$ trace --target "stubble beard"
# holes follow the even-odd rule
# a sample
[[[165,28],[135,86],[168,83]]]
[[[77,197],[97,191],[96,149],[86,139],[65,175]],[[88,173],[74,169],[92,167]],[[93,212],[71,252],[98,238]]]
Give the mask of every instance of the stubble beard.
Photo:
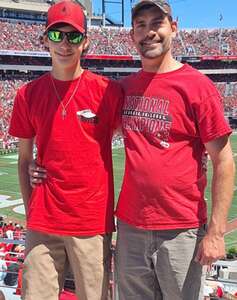
[[[152,49],[152,48],[150,49],[145,46],[140,45],[139,54],[140,52],[141,56],[147,59],[153,59],[158,58],[163,56],[170,50],[171,46],[171,41],[168,40],[158,44]]]

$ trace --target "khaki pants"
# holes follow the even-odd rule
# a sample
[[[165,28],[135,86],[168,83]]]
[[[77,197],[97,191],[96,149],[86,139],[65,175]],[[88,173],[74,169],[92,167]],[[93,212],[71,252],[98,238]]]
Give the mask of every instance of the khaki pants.
[[[205,271],[200,264],[195,262],[194,259],[197,249],[199,243],[205,235],[206,231],[204,227],[200,228],[183,230],[167,230],[159,231],[141,230],[120,221],[118,221],[118,232],[115,259],[116,263],[116,272],[119,295],[119,300],[203,300],[202,289],[205,277]]]
[[[69,263],[74,276],[77,297],[81,300],[108,300],[109,277],[111,253],[110,249],[111,239],[111,234],[91,236],[82,236],[78,237],[51,235],[28,230],[26,238],[26,258],[24,263],[23,276],[23,287],[22,300],[58,300],[60,292],[63,288],[65,273],[67,272]]]

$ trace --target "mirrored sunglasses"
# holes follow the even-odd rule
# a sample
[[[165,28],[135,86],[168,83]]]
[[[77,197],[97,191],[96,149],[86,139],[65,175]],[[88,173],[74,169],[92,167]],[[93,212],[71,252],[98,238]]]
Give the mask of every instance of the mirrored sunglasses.
[[[50,41],[57,43],[61,43],[66,35],[67,41],[71,44],[80,44],[82,41],[84,37],[84,35],[78,31],[72,32],[64,32],[57,30],[48,30],[47,35]]]

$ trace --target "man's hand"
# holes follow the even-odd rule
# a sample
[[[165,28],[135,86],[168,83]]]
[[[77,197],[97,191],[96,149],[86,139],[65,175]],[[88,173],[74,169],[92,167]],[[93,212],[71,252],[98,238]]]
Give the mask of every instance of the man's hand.
[[[195,261],[200,263],[202,265],[207,265],[209,266],[217,260],[225,257],[225,245],[224,236],[220,235],[215,235],[209,234],[207,233],[206,235],[200,243],[198,249],[196,257],[195,256]]]
[[[29,166],[28,171],[30,178],[30,184],[32,188],[34,188],[38,185],[42,183],[47,176],[46,171],[45,169],[37,165],[35,161],[33,161]]]

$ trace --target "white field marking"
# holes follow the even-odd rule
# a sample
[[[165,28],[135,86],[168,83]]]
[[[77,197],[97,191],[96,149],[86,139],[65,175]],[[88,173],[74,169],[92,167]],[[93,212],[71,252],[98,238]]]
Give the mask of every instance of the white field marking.
[[[10,164],[14,164],[15,165],[19,162],[15,161],[13,162],[8,163]]]
[[[25,209],[24,205],[19,205],[21,206],[18,206],[14,208],[13,207],[13,211],[19,214],[21,214],[25,215]]]
[[[22,199],[12,200],[7,200],[11,197],[10,196],[4,195],[0,195],[0,208],[4,208],[14,206],[19,204],[23,204],[23,200]]]
[[[8,155],[3,158],[6,159],[13,159],[17,160],[18,159],[18,155],[16,154],[12,155]]]
[[[8,175],[8,173],[6,172],[0,172],[0,176],[3,175]]]

